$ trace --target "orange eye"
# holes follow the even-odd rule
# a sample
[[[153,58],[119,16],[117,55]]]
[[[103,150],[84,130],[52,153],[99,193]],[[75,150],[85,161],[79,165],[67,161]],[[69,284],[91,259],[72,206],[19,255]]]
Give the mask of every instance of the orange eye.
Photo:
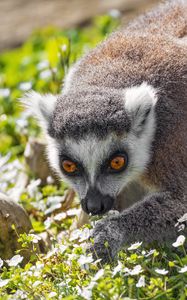
[[[118,171],[120,170],[125,166],[126,162],[126,161],[125,157],[121,156],[117,156],[115,157],[111,160],[110,165],[111,169]]]
[[[68,173],[74,173],[77,169],[77,167],[75,163],[69,160],[65,160],[62,162],[62,166],[64,170]]]

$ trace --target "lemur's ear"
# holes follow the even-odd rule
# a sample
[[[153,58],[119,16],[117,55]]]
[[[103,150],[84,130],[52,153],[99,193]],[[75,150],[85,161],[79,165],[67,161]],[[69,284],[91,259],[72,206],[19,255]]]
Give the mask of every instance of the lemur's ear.
[[[140,86],[136,86],[129,88],[125,90],[125,107],[128,114],[131,120],[132,124],[132,129],[138,133],[140,133],[146,123],[147,120],[153,115],[154,107],[157,101],[156,93],[155,89],[146,83],[142,83]]]
[[[37,118],[42,128],[45,130],[47,129],[51,116],[54,110],[57,99],[57,97],[53,95],[50,94],[42,95],[33,91],[29,92],[20,100],[23,105],[30,111],[33,116]]]

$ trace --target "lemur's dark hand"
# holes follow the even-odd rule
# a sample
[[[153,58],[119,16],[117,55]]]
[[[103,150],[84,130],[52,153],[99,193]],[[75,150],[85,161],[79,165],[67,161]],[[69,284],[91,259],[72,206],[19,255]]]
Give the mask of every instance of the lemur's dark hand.
[[[118,221],[118,217],[111,217],[105,219],[98,222],[95,227],[92,236],[94,243],[90,245],[89,250],[87,251],[92,252],[94,258],[96,259],[101,258],[103,263],[104,262],[111,262],[119,250],[121,246],[121,243],[123,239],[122,234],[125,234],[120,231],[119,232]]]
[[[173,240],[177,235],[177,231],[175,224],[178,218],[184,214],[187,208],[187,205],[185,201],[179,201],[175,194],[171,194],[170,192],[163,192],[149,195],[143,200],[116,216],[109,217],[97,223],[93,233],[94,243],[91,247],[91,250],[95,258],[102,258],[103,262],[112,261],[112,260],[123,245],[130,245],[130,243],[140,241],[148,243],[156,241],[163,242]]]

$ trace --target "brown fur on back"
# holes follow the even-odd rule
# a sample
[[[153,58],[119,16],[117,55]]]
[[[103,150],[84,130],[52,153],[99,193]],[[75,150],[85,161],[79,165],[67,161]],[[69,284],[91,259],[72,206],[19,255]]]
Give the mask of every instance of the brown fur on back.
[[[141,31],[148,32],[152,34],[168,35],[172,37],[181,38],[185,37],[187,34],[187,4],[186,0],[174,0],[160,5],[157,9],[150,12],[138,18],[133,22],[129,25],[127,29],[131,31],[135,30],[136,31]]]
[[[115,89],[122,89],[141,84],[144,80],[157,89],[158,103],[156,109],[156,119],[157,127],[155,139],[153,143],[153,157],[147,172],[142,180],[148,185],[164,188],[170,184],[174,177],[177,185],[184,189],[183,184],[180,178],[186,176],[187,164],[187,139],[186,135],[187,129],[187,28],[187,1],[177,0],[179,1],[169,1],[164,5],[160,5],[156,11],[151,12],[131,23],[128,27],[113,34],[105,41],[83,58],[75,74],[74,87],[81,89],[87,86],[112,87]]]

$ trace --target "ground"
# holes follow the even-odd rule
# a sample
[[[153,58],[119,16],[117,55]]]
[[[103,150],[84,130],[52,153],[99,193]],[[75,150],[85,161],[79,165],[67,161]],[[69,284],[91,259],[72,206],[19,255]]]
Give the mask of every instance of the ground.
[[[110,10],[119,9],[124,16],[124,21],[125,23],[135,15],[153,6],[158,0],[101,0],[73,0],[69,1],[65,0],[34,0],[30,1],[24,0],[0,0],[0,50],[11,48],[19,45],[23,43],[27,37],[31,34],[33,30],[42,27],[51,25],[58,26],[62,28],[71,28],[89,21],[94,16],[105,13]]]

